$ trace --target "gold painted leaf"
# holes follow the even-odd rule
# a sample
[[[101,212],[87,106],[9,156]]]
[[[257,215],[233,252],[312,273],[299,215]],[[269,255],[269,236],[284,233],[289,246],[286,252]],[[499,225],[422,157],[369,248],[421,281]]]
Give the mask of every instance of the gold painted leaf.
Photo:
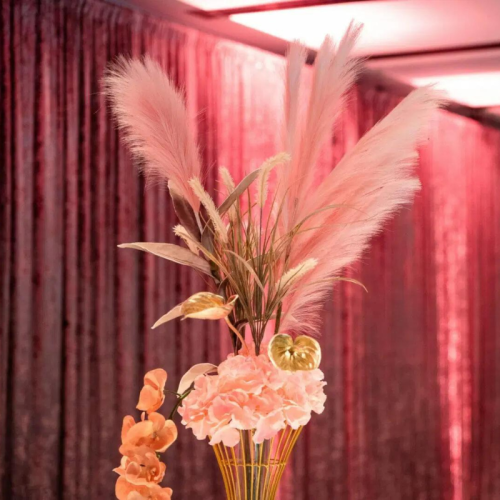
[[[152,329],[154,329],[161,325],[170,321],[182,315],[181,309],[181,305],[176,305],[176,306],[158,320],[156,322],[153,326]]]
[[[209,292],[200,292],[191,296],[187,300],[176,306],[163,316],[153,325],[153,329],[167,322],[180,316],[183,316],[183,319],[190,318],[216,320],[226,318],[232,311],[238,296],[234,295],[225,301],[223,297]]]
[[[177,391],[179,394],[183,394],[193,383],[198,376],[217,371],[217,366],[209,363],[201,363],[193,366],[185,373],[180,382]]]
[[[277,368],[288,371],[311,370],[318,368],[321,360],[321,348],[318,342],[314,339],[308,336],[298,336],[295,340],[290,336],[286,334],[277,334],[271,338],[268,348],[268,355],[272,362]]]
[[[261,171],[260,167],[247,175],[236,187],[229,195],[219,207],[218,210],[221,216],[225,214],[229,209],[236,201],[249,187],[257,178]]]
[[[185,318],[190,318],[216,320],[226,318],[232,311],[237,298],[237,296],[230,297],[226,303],[223,297],[209,292],[201,292],[196,294],[195,294],[182,303],[181,307],[181,311]]]

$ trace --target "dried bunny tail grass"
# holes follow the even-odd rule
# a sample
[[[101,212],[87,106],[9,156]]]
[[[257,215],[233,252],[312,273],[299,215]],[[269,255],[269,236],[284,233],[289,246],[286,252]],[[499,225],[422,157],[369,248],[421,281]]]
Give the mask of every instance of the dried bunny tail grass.
[[[205,190],[199,178],[195,177],[188,181],[193,191],[207,211],[208,214],[214,226],[215,231],[219,236],[221,240],[225,243],[227,242],[227,229],[218,211],[212,198]]]
[[[289,287],[298,281],[306,274],[315,268],[318,264],[318,260],[314,258],[309,258],[300,264],[286,272],[275,285],[275,290],[283,290]]]
[[[175,235],[180,238],[181,238],[191,251],[192,252],[197,255],[199,254],[199,250],[196,244],[192,241],[192,238],[187,231],[181,224],[174,226],[173,230]]]
[[[199,201],[189,187],[188,180],[195,176],[200,176],[201,166],[198,149],[190,130],[188,116],[183,96],[177,89],[158,63],[146,56],[142,59],[128,59],[121,57],[107,69],[104,79],[104,91],[111,102],[112,110],[120,128],[124,131],[124,137],[134,155],[143,161],[142,169],[148,179],[170,180],[178,193],[188,200],[195,212],[199,211]]]
[[[220,177],[226,189],[226,196],[228,196],[234,191],[236,187],[233,179],[228,169],[224,167],[219,167],[219,173]],[[227,212],[230,221],[235,221],[237,217],[237,205],[238,201],[237,201],[231,205]]]
[[[280,164],[286,163],[291,160],[291,156],[287,153],[282,152],[270,158],[263,163],[259,176],[257,186],[257,202],[258,206],[262,208],[265,203],[267,198],[269,177],[271,172],[273,168]]]
[[[219,174],[222,181],[226,189],[227,193],[227,195],[231,194],[235,189],[235,184],[233,179],[229,171],[226,167],[220,167],[219,170]]]

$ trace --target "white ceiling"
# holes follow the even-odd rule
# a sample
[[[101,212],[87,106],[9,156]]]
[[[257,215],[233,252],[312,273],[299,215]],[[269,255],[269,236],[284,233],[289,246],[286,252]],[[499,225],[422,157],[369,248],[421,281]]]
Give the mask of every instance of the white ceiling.
[[[364,30],[358,46],[359,55],[375,55],[398,52],[472,45],[485,43],[500,42],[500,0],[390,0],[388,1],[368,1],[264,12],[234,15],[231,19],[246,26],[269,33],[279,38],[289,40],[299,38],[312,48],[318,48],[326,34],[339,38],[352,20],[364,24]],[[267,3],[261,0],[182,0],[188,4],[206,10],[221,8],[233,8],[239,5]]]
[[[224,19],[202,19],[191,14],[193,7],[205,10],[213,10],[268,3],[268,0],[138,0],[108,0],[142,9],[236,39],[278,52],[284,51],[286,41],[298,38],[315,50],[326,34],[339,38],[352,20],[363,23],[364,27],[358,47],[358,55],[372,57],[368,62],[368,66],[382,71],[391,77],[413,85],[434,82],[448,90],[454,100],[473,107],[485,107],[500,105],[500,0],[400,0],[353,2],[342,4],[234,15]],[[494,48],[470,50],[470,48],[496,44]],[[429,51],[440,51],[436,54],[425,54]],[[469,49],[457,52],[457,48]]]

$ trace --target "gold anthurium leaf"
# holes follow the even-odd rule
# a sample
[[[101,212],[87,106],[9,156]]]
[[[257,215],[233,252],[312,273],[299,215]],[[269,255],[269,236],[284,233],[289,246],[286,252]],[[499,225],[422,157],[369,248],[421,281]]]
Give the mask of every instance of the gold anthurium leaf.
[[[232,312],[235,303],[238,298],[237,294],[231,297],[227,301],[221,296],[208,292],[200,292],[191,296],[187,300],[176,306],[163,316],[153,325],[153,329],[167,322],[180,316],[183,316],[183,319],[190,318],[216,320],[226,318]]]
[[[225,301],[223,297],[209,292],[202,292],[195,294],[182,303],[181,307],[181,311],[185,318],[208,319],[213,320],[224,319],[232,312],[235,303],[238,297],[235,295],[229,298],[227,302]]]
[[[181,308],[181,304],[177,305],[167,313],[164,315],[158,320],[156,322],[153,326],[152,329],[154,329],[161,325],[170,321],[182,315]]]
[[[277,368],[288,371],[311,370],[318,368],[321,360],[321,348],[318,342],[314,339],[308,336],[298,336],[295,340],[290,336],[286,334],[277,334],[271,338],[268,348],[268,355],[272,362]]]
[[[217,366],[210,363],[201,363],[193,366],[183,375],[179,384],[178,391],[177,389],[178,394],[183,394],[191,386],[194,381],[198,376],[217,371]]]

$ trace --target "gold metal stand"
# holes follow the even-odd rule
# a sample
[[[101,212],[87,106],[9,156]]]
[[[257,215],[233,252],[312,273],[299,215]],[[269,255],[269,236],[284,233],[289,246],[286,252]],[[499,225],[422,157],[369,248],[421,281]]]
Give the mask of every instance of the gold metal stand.
[[[222,444],[213,446],[224,481],[227,496],[227,500],[275,500],[281,478],[293,448],[300,434],[302,428],[294,430],[290,427],[286,427],[270,440],[266,440],[261,444],[255,444],[252,439],[254,430],[240,431],[240,443],[234,447],[227,447]]]

